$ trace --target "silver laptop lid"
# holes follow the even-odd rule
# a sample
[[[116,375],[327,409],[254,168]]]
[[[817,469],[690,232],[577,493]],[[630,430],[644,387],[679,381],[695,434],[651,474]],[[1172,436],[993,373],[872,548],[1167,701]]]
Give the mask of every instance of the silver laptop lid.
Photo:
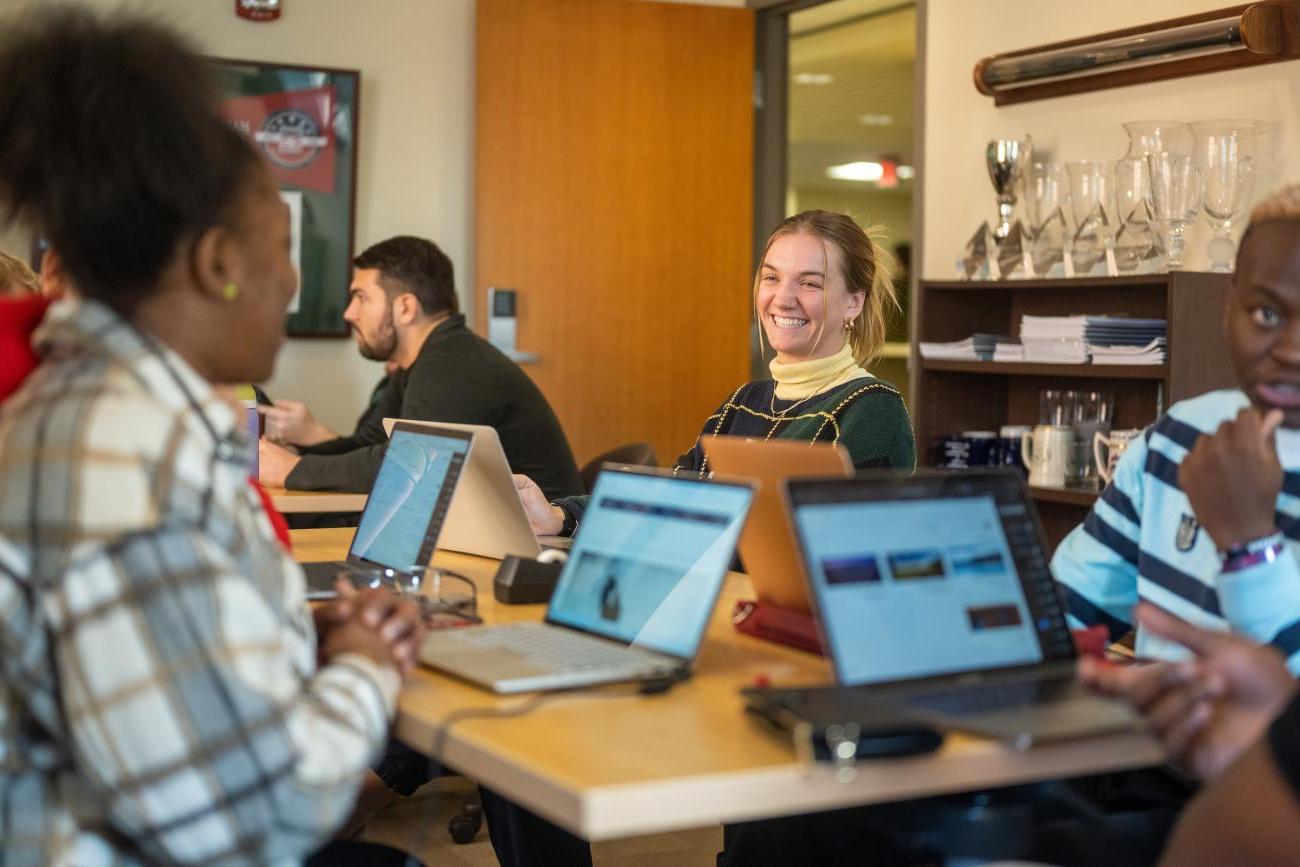
[[[392,429],[379,470],[368,497],[348,552],[348,562],[381,566],[400,571],[427,564],[433,553],[450,502],[473,439],[464,432],[425,425],[417,426],[399,422]]]
[[[999,671],[1073,660],[1074,648],[1043,549],[1042,532],[1021,478],[1009,470],[902,475],[864,474],[854,479],[792,480],[787,485],[788,501],[824,639],[842,685],[888,683],[957,674]]]
[[[441,548],[497,559],[511,554],[535,558],[542,549],[530,525],[512,478],[512,472],[496,431],[491,426],[456,423],[400,420],[404,424],[429,426],[444,430],[457,430],[472,435],[474,444],[462,473],[462,479],[448,511],[440,540]],[[399,420],[385,418],[382,423],[388,432]]]
[[[742,482],[708,481],[641,470],[606,470],[599,476],[547,611],[547,621],[690,661],[696,655],[734,553],[736,543],[753,496],[753,486]]]

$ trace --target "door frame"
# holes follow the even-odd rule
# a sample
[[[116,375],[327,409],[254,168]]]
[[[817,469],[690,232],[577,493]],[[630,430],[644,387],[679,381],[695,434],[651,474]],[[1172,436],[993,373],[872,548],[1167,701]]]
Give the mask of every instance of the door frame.
[[[746,0],[746,6],[755,10],[754,177],[753,266],[756,272],[768,232],[785,217],[785,195],[788,176],[788,112],[789,18],[792,13],[835,0]],[[925,39],[930,0],[915,0],[917,19],[915,50],[913,164],[916,172],[913,184],[912,251],[909,272],[909,343],[915,357],[916,323],[920,321],[916,290],[924,260],[924,217],[926,116],[925,111],[926,65]],[[755,378],[767,378],[767,369],[754,339],[751,366]],[[910,393],[916,394],[917,366],[909,361]]]

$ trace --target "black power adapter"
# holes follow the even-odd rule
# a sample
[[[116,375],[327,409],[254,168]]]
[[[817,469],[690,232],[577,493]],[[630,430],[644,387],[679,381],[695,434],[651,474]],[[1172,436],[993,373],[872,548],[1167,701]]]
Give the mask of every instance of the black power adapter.
[[[494,579],[493,588],[495,600],[504,604],[535,604],[548,602],[554,590],[562,568],[562,562],[542,562],[535,559],[508,554],[501,562]]]

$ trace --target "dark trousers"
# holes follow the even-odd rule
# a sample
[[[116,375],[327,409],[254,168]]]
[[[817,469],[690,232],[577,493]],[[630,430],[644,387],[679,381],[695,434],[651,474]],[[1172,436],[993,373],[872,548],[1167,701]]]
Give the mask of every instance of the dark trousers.
[[[440,763],[416,751],[397,740],[390,737],[383,755],[372,769],[375,773],[388,788],[405,797],[411,797],[421,786],[445,772]]]
[[[303,867],[421,867],[422,863],[417,859],[397,849],[377,844],[348,841],[339,841],[331,843],[307,859]]]
[[[869,864],[878,867],[937,864],[952,856],[1032,860],[1067,867],[1088,867],[1103,863],[1113,867],[1143,867],[1155,863],[1193,786],[1173,773],[1157,769],[895,804],[856,808],[726,826],[719,867],[767,867],[803,863],[833,866]]]
[[[591,867],[592,861],[589,845],[585,841],[486,789],[479,787],[479,793],[492,844],[499,862],[506,867]],[[387,787],[400,794],[408,797],[424,784],[445,771],[442,766],[398,741],[390,739],[383,756],[373,769]]]
[[[357,526],[359,515],[355,513],[292,513],[284,516],[290,529],[344,528]]]
[[[723,851],[717,858],[718,867],[781,867],[798,864],[815,864],[821,867],[892,867],[940,863],[919,855],[915,860],[897,848],[890,832],[880,827],[884,814],[881,808],[852,808],[844,810],[725,825],[723,831]]]
[[[495,854],[503,867],[591,867],[593,862],[589,844],[559,827],[481,786],[479,792]]]

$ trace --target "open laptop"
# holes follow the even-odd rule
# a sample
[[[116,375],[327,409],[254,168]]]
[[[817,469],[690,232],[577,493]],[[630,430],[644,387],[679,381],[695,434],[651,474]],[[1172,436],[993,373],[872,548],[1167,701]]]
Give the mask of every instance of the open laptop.
[[[398,422],[390,432],[381,465],[366,502],[345,561],[304,563],[309,599],[331,598],[335,593],[335,578],[349,572],[359,575],[379,569],[391,569],[398,574],[414,566],[425,566],[431,558],[474,438],[460,430]]]
[[[836,444],[752,439],[732,436],[704,436],[700,443],[714,473],[727,477],[747,478],[758,482],[758,489],[738,545],[739,557],[760,601],[794,611],[811,612],[806,582],[782,495],[784,481],[793,477],[834,476],[844,477],[852,475],[853,469],[847,450]]]
[[[788,502],[824,640],[835,669],[841,700],[879,702],[935,724],[1008,740],[1019,746],[1135,728],[1138,719],[1127,703],[1094,695],[1075,678],[1075,650],[1045,552],[1042,530],[1023,480],[1013,471],[989,470],[914,475],[870,474],[851,479],[791,480],[787,486]]]
[[[429,634],[419,654],[423,663],[501,693],[568,688],[614,682],[680,677],[690,670],[714,608],[753,495],[751,484],[675,477],[648,470],[630,469],[601,472],[543,621],[450,630]]]
[[[486,425],[400,420],[402,424],[431,426],[442,429],[454,429],[474,436],[474,446],[446,518],[439,544],[445,549],[498,559],[511,555],[536,558],[544,548],[568,549],[572,542],[568,537],[535,535],[514,484],[511,469],[495,429]],[[384,418],[383,424],[387,433],[399,420]]]

